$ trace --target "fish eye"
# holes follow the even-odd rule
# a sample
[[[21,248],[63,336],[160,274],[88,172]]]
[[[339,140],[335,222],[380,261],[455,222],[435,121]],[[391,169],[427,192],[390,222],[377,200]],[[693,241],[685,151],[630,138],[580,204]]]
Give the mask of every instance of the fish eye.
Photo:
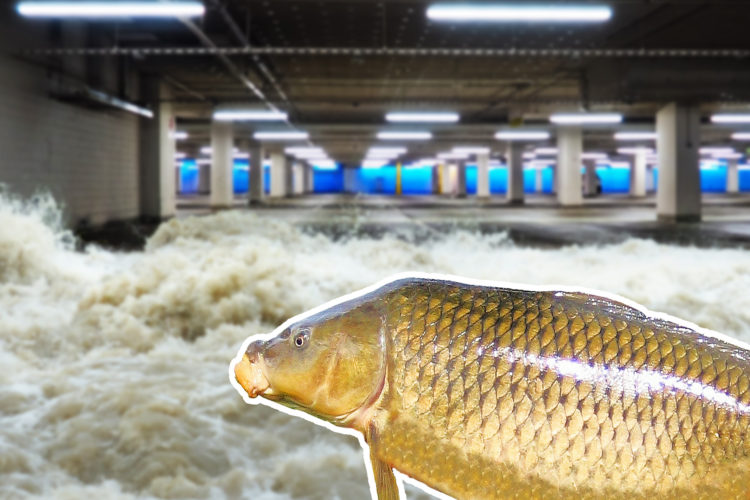
[[[309,335],[309,330],[302,330],[298,332],[293,336],[293,343],[297,348],[301,348],[305,346],[307,342]]]

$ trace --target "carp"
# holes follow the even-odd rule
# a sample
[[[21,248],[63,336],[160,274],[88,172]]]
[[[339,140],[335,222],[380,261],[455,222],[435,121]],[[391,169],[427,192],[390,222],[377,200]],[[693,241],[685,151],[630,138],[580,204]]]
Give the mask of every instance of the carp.
[[[259,396],[268,404],[359,437],[369,462],[368,475],[374,500],[396,500],[403,495],[402,477],[426,485],[430,491],[458,499],[750,498],[750,350],[740,342],[665,315],[653,313],[620,297],[562,289],[530,289],[427,275],[402,275],[288,320],[270,335],[249,337],[229,367],[230,380],[249,403]]]

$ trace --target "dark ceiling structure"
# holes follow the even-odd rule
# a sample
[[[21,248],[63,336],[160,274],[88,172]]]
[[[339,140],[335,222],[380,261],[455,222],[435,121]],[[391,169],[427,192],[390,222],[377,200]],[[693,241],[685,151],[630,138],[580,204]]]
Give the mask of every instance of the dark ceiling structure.
[[[341,161],[355,161],[374,140],[374,133],[385,126],[384,113],[395,110],[449,110],[461,113],[460,125],[430,128],[437,132],[434,147],[458,143],[490,142],[494,131],[505,124],[546,124],[550,111],[587,110],[623,112],[628,125],[650,124],[657,109],[670,101],[698,102],[706,109],[742,109],[750,100],[750,2],[743,0],[601,0],[613,10],[612,19],[600,24],[511,24],[434,22],[425,15],[430,2],[417,0],[206,0],[206,15],[201,19],[91,24],[84,44],[62,43],[23,47],[25,56],[48,62],[68,58],[84,58],[89,61],[127,61],[142,71],[161,75],[174,87],[173,99],[181,126],[189,128],[195,140],[206,141],[211,111],[217,104],[261,104],[287,110],[291,124],[309,131],[312,139]],[[602,147],[612,131],[600,133]]]

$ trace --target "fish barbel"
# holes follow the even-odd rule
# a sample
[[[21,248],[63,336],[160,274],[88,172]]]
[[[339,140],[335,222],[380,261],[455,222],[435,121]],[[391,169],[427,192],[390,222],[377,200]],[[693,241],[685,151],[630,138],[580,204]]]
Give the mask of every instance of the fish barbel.
[[[613,298],[570,291],[524,290],[416,276],[394,280],[287,321],[270,340],[248,339],[229,370],[249,398],[258,396],[311,415],[332,425],[361,431],[371,465],[372,494],[381,500],[397,500],[401,489],[393,469],[455,499],[543,499],[750,498],[750,352],[742,344]]]

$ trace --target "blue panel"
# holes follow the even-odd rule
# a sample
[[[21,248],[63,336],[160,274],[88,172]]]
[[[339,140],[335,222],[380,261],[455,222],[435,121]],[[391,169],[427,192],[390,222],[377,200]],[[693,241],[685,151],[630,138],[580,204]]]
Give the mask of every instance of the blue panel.
[[[313,174],[314,192],[319,193],[338,193],[343,191],[344,181],[342,168],[338,168],[334,170],[313,169]]]
[[[630,169],[626,168],[615,168],[601,167],[596,169],[596,173],[599,177],[602,189],[602,193],[625,193],[629,192],[630,176]]]
[[[233,190],[235,194],[246,193],[248,192],[249,180],[248,161],[244,160],[234,160],[233,171]]]
[[[727,170],[727,166],[720,166],[715,168],[704,168],[700,170],[701,186],[701,190],[704,192],[726,192]]]
[[[199,168],[195,161],[196,160],[188,159],[181,162],[179,171],[180,179],[180,193],[190,194],[198,192],[199,184]]]
[[[542,191],[545,193],[552,193],[553,189],[554,181],[554,173],[552,167],[548,167],[543,169],[542,178]]]
[[[655,167],[653,169],[653,181],[654,191],[656,192],[658,189],[658,169],[659,168]]]
[[[270,191],[270,166],[268,165],[264,165],[263,167],[263,171],[264,193],[269,195]]]
[[[534,193],[536,185],[536,169],[525,169],[523,174],[524,184],[524,192],[529,193]]]
[[[491,193],[507,193],[507,186],[508,174],[507,167],[499,167],[497,168],[493,168],[489,170],[490,188]]]
[[[466,186],[467,194],[476,194],[477,186],[477,169],[476,165],[466,165]]]
[[[738,173],[739,177],[739,187],[740,191],[750,191],[750,170],[741,169]]]
[[[378,168],[361,168],[357,169],[356,182],[356,191],[371,194],[394,194],[396,185],[396,167],[391,165]],[[403,174],[402,176],[402,184],[403,182]]]
[[[421,194],[432,194],[432,179],[433,171],[432,167],[411,167],[402,169],[402,190],[403,194],[408,194],[412,195]]]

